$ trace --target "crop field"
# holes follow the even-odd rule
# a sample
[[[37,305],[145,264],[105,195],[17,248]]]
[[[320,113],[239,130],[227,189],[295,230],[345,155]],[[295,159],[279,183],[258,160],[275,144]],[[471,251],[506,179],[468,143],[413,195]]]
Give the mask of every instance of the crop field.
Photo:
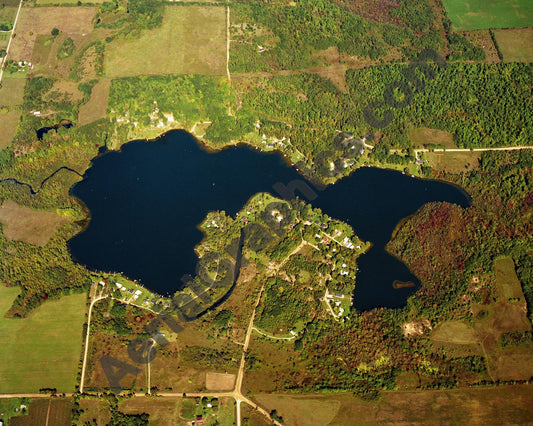
[[[8,288],[1,286],[0,291],[0,367],[0,393],[35,392],[44,387],[56,388],[58,392],[70,392],[74,389],[82,342],[82,326],[85,319],[85,294],[80,294],[62,297],[61,299],[48,301],[34,311],[30,317],[22,319],[3,318],[20,291],[18,287]]]
[[[9,424],[13,426],[26,426],[43,425],[66,426],[71,425],[71,419],[72,401],[70,398],[66,399],[61,399],[49,398],[47,399],[36,399],[31,402],[28,408],[28,414],[26,415],[17,417],[11,420]]]
[[[485,29],[516,28],[533,27],[533,3],[529,0],[500,0],[496,1],[472,0],[442,0],[452,22],[454,30],[459,31]]]
[[[517,29],[495,30],[494,33],[496,40],[504,61],[509,62],[533,62],[533,28],[525,28],[523,29]]]
[[[69,220],[65,217],[63,217],[54,212],[37,211],[27,207],[20,206],[13,201],[7,200],[0,207],[0,222],[5,236],[8,240],[21,241],[43,247],[58,229]]]
[[[211,6],[197,6],[175,7],[168,6],[165,11],[163,22],[160,28],[144,31],[139,39],[131,40],[116,40],[107,45],[104,66],[104,74],[109,77],[118,77],[144,75],[173,74],[210,74],[221,75],[225,74],[226,46],[225,9],[221,7]]]
[[[377,401],[367,402],[347,394],[307,397],[275,395],[261,395],[255,398],[268,410],[275,409],[285,420],[285,424],[318,424],[341,425],[354,424],[354,418],[357,424],[510,424],[521,424],[529,422],[533,415],[533,393],[528,385],[515,385],[484,388],[468,388],[449,390],[400,391],[384,392]],[[331,418],[333,410],[336,414]]]

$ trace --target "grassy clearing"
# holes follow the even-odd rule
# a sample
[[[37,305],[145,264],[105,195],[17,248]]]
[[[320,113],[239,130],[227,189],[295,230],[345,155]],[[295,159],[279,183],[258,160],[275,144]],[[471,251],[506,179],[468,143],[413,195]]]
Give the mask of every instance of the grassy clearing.
[[[514,262],[511,258],[505,257],[506,258],[497,259],[494,263],[494,271],[501,300],[508,301],[523,302],[525,301],[520,282],[516,274]]]
[[[445,342],[459,344],[471,344],[478,343],[478,338],[474,329],[470,326],[460,321],[446,321],[435,328],[431,334],[431,339],[435,341]]]
[[[494,357],[489,359],[489,367],[491,372],[491,376],[495,379],[508,381],[515,380],[526,380],[533,376],[533,344],[530,343],[517,347],[506,348],[500,352],[497,353]]]
[[[0,34],[0,47],[1,49],[5,49],[7,47],[10,35],[11,34],[7,32],[3,32],[1,33]]]
[[[63,297],[58,300],[47,301],[29,317],[24,319],[7,319],[3,317],[19,292],[19,288],[8,288],[1,286],[0,291],[0,360],[0,393],[35,392],[44,387],[56,388],[58,392],[70,392],[74,390],[82,340],[82,327],[85,317],[85,293]]]
[[[466,388],[450,390],[422,391],[401,391],[383,392],[378,401],[366,402],[350,395],[344,394],[304,397],[273,395],[262,395],[256,398],[268,410],[276,409],[285,420],[285,424],[313,424],[304,422],[310,417],[320,421],[320,415],[330,415],[319,403],[325,406],[331,403],[339,405],[336,416],[328,422],[325,416],[320,424],[328,424],[332,426],[352,424],[519,424],[530,421],[533,414],[533,395],[529,385],[516,385],[485,388]],[[296,409],[286,400],[299,400]],[[298,422],[288,421],[296,417]],[[324,410],[322,412],[312,410]]]
[[[179,398],[168,398],[160,399],[154,398],[137,397],[126,400],[119,404],[119,410],[126,414],[135,414],[148,413],[149,415],[150,424],[161,426],[172,426],[178,423],[180,400]]]
[[[51,399],[37,399],[32,401],[29,406],[27,415],[18,417],[10,421],[10,425],[17,426],[52,425],[57,426],[71,426],[71,419],[72,401],[70,398],[66,399]]]
[[[523,29],[516,29],[498,30],[494,31],[496,40],[504,61],[509,62],[533,62],[533,28],[525,28]]]
[[[17,7],[9,6],[8,7],[4,7],[0,8],[0,23],[13,23],[17,12]]]
[[[25,81],[24,79],[12,78],[4,78],[2,82],[2,86],[0,89],[0,106],[14,107],[17,106],[22,105],[23,101]]]
[[[189,6],[187,7],[167,7],[165,13],[161,27],[143,32],[140,38],[135,40],[116,40],[107,45],[104,69],[105,75],[109,77],[168,74],[206,74],[225,75],[225,51],[226,41],[225,18],[225,9],[221,7]]]
[[[455,31],[497,28],[518,28],[529,27],[533,25],[533,3],[529,0],[503,0],[495,1],[473,0],[443,0],[444,5],[452,22]]]
[[[0,111],[0,150],[5,148],[9,146],[14,137],[16,133],[17,126],[21,113],[20,111],[16,110],[11,111],[7,112]]]
[[[332,399],[326,400],[323,398],[303,398],[296,396],[285,396],[259,395],[256,399],[262,404],[270,408],[273,403],[277,412],[283,417],[285,424],[304,426],[315,426],[328,425],[336,416],[341,406],[339,401]]]
[[[234,386],[235,378],[235,374],[211,373],[206,373],[206,388],[209,390],[232,390]]]
[[[0,207],[0,222],[5,236],[8,240],[17,241],[21,241],[43,247],[60,227],[69,221],[65,216],[60,216],[55,212],[36,211],[30,208],[21,206],[12,201],[6,200]]]
[[[78,125],[84,125],[93,122],[101,118],[105,118],[108,104],[109,92],[111,84],[111,79],[102,79],[93,87],[90,99],[87,103],[80,106],[78,116]]]
[[[77,0],[37,0],[37,5],[42,6],[77,6]],[[102,3],[107,0],[92,0],[88,1],[83,1],[82,3],[98,4]]]
[[[90,422],[94,419],[96,420],[96,424],[101,425],[107,425],[110,421],[110,413],[108,404],[104,401],[95,399],[80,399],[79,403],[81,408],[83,412],[78,420],[78,425],[84,425],[88,422]]]
[[[410,131],[409,137],[412,142],[414,146],[421,146],[429,144],[440,145],[444,146],[446,148],[458,148],[454,141],[452,133],[445,131],[436,129],[424,128],[415,128]]]
[[[445,171],[453,173],[457,173],[464,172],[475,169],[479,166],[479,160],[481,157],[481,152],[448,152],[444,153],[440,152],[430,152],[424,154],[423,158],[427,160],[429,165],[437,171]]]

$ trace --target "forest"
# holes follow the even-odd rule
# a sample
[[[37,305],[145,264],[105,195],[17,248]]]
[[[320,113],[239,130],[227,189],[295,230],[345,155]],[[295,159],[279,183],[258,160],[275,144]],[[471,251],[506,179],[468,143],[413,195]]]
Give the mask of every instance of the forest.
[[[236,26],[233,30],[232,41],[231,70],[237,72],[246,72],[264,70],[297,69],[304,68],[319,63],[320,52],[331,47],[337,47],[341,55],[364,58],[372,60],[383,59],[389,51],[397,51],[396,56],[408,59],[424,48],[438,49],[443,43],[442,37],[436,28],[433,10],[425,0],[414,0],[385,5],[385,10],[380,10],[380,5],[365,6],[342,0],[337,1],[325,0],[306,0],[289,4],[279,1],[268,2],[240,0],[232,4],[232,12]]]

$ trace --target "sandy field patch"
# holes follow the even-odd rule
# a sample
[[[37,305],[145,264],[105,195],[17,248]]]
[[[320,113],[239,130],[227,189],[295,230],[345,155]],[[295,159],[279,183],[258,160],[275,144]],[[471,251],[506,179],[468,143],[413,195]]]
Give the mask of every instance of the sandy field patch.
[[[61,226],[68,222],[68,219],[53,212],[36,211],[30,208],[21,206],[12,201],[7,200],[0,207],[0,222],[2,223],[4,236],[9,240],[20,241],[40,246],[45,246],[48,241]]]
[[[206,373],[206,388],[209,390],[232,390],[234,386],[235,378],[235,374],[211,373]]]

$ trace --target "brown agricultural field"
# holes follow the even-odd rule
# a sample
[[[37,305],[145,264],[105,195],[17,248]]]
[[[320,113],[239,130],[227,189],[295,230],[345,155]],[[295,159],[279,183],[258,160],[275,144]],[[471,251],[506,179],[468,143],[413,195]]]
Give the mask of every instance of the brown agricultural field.
[[[533,28],[526,28],[522,29],[516,29],[494,30],[495,37],[503,58],[504,62],[533,62]]]
[[[16,34],[11,47],[10,57],[15,60],[24,60],[31,61],[36,40],[38,35],[50,35],[52,29],[56,27],[60,30],[61,34],[73,37],[84,37],[92,32],[93,27],[92,20],[96,13],[96,7],[53,7],[39,8],[25,7],[21,9]]]
[[[275,409],[285,420],[285,424],[298,425],[310,424],[331,425],[402,424],[523,424],[529,422],[533,415],[533,393],[528,385],[515,385],[484,388],[468,388],[449,390],[397,391],[383,392],[377,401],[367,402],[347,394],[316,396],[311,397],[282,395],[262,395],[255,397],[261,405],[268,410]],[[325,406],[330,403],[339,404],[334,418],[330,419],[333,406],[329,409],[317,407],[317,402]]]
[[[71,426],[71,420],[72,400],[69,398],[47,398],[45,399],[36,399],[31,402],[28,408],[28,414],[24,416],[16,417],[10,420],[10,425],[15,426],[28,426],[43,425],[66,426]]]
[[[102,79],[93,87],[90,99],[87,103],[80,106],[78,116],[78,124],[83,125],[88,124],[106,116],[106,111],[108,103],[109,91],[111,83],[111,79]]]
[[[54,212],[36,211],[27,207],[20,206],[13,201],[7,200],[0,207],[0,221],[3,225],[3,233],[8,240],[21,241],[43,247],[58,229],[63,225],[68,222],[68,218],[60,216]]]

